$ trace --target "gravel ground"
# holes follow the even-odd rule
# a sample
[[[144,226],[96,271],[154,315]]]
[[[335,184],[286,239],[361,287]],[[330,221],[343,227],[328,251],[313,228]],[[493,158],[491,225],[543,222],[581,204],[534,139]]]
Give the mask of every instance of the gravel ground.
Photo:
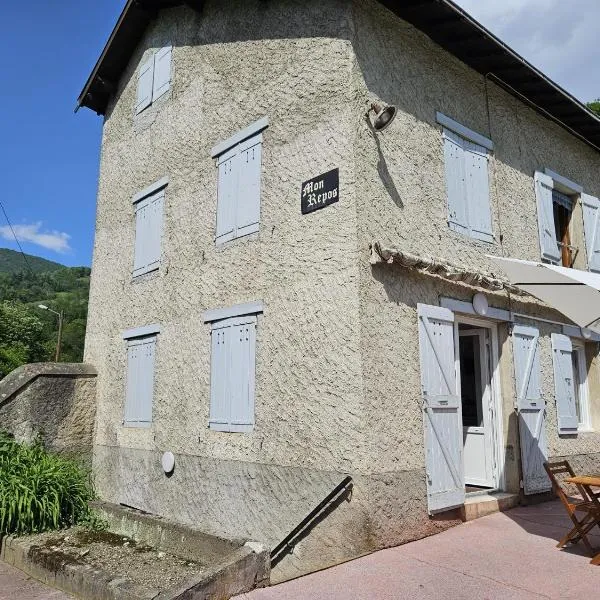
[[[118,577],[123,577],[147,589],[168,589],[199,573],[206,566],[198,562],[193,562],[142,544],[137,544],[134,540],[108,532],[94,532],[75,527],[59,532],[53,532],[29,536],[25,538],[50,555],[48,560],[65,563],[89,565]]]

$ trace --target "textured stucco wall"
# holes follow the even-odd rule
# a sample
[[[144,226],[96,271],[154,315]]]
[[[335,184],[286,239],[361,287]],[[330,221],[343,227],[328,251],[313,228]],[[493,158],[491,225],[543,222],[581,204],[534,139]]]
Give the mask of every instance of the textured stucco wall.
[[[600,155],[553,123],[545,119],[435,45],[431,40],[372,0],[354,0],[353,9],[355,61],[353,76],[362,104],[378,99],[400,108],[392,127],[375,137],[364,121],[357,122],[355,148],[360,259],[360,310],[364,383],[370,452],[364,456],[378,472],[424,470],[416,303],[438,305],[442,296],[469,301],[477,290],[387,265],[369,266],[368,246],[375,239],[417,254],[439,258],[486,272],[497,272],[486,253],[539,261],[537,214],[533,173],[547,167],[583,185],[586,192],[597,195],[600,191]],[[448,229],[442,129],[436,122],[437,110],[492,139],[496,148],[490,158],[490,191],[495,242],[489,245],[458,234]],[[567,438],[557,434],[550,335],[561,327],[539,323],[541,338],[543,393],[548,404],[546,425],[550,455],[594,456],[600,437],[596,432]],[[518,432],[514,410],[515,392],[511,345],[506,325],[498,327],[507,490],[519,491]],[[565,318],[534,301],[509,299],[502,294],[487,293],[491,306],[563,322]],[[594,415],[598,413],[598,367],[596,359],[590,365],[589,382]],[[583,225],[580,209],[573,216],[574,237],[581,245]],[[583,246],[575,266],[585,268],[586,260]],[[588,353],[597,354],[597,344],[589,344]]]
[[[469,300],[474,290],[384,265],[370,267],[367,248],[373,239],[491,271],[486,252],[533,259],[539,257],[533,171],[547,166],[582,184],[591,193],[600,194],[599,155],[476,74],[372,0],[277,2],[208,0],[201,16],[187,8],[164,11],[150,27],[132,58],[105,121],[85,359],[98,367],[98,411],[95,456],[96,477],[102,498],[151,511],[225,535],[243,535],[275,544],[349,472],[355,479],[355,492],[274,571],[274,579],[286,578],[378,548],[430,534],[455,523],[454,519],[429,520],[426,507],[416,303],[438,304],[440,295]],[[223,434],[208,430],[210,359],[209,327],[200,320],[204,310],[262,299],[266,308],[258,323],[256,427],[250,435]],[[495,243],[487,246],[449,231],[446,220],[442,133],[434,118],[437,109],[493,139],[496,147],[490,166]],[[260,234],[218,249],[213,245],[217,172],[209,148],[266,114],[271,122],[264,134]],[[157,347],[153,426],[148,430],[122,427],[126,365],[123,330],[152,323],[162,324]],[[132,195],[167,174],[171,180],[166,190],[162,264],[159,272],[132,281],[134,230]],[[174,45],[172,91],[139,116],[134,115],[137,67],[150,51],[170,42]],[[518,437],[513,413],[514,391],[508,327],[500,326],[503,417],[508,488],[518,489]],[[300,216],[300,183],[337,166],[341,168],[341,202],[306,217]],[[379,98],[400,108],[391,128],[375,137],[364,119],[367,102]],[[551,452],[588,453],[596,438],[554,439],[551,407],[547,422]],[[558,318],[535,303],[519,304],[499,294],[489,294],[493,306]],[[176,453],[176,472],[169,480],[160,472],[159,457],[167,449]],[[552,387],[547,338],[543,337],[544,381]]]
[[[91,463],[96,403],[95,370],[90,365],[76,364],[39,363],[25,365],[14,371],[0,382],[0,429],[13,434],[18,441],[30,442],[39,436],[49,450],[64,453]]]

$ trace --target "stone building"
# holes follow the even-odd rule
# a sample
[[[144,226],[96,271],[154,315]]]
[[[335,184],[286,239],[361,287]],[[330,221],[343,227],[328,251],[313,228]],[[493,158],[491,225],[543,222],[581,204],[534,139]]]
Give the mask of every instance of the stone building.
[[[295,551],[278,558],[272,577],[276,581],[440,531],[469,514],[549,492],[543,460],[566,455],[579,470],[600,469],[600,374],[597,333],[574,326],[565,316],[507,283],[493,256],[559,263],[574,269],[595,271],[600,187],[600,119],[448,1],[295,0],[129,0],[78,102],[104,116],[97,216],[85,360],[98,370],[94,468],[98,491],[104,499],[168,517],[222,535],[251,537],[275,547],[349,475],[332,504],[291,541]],[[375,129],[371,103],[397,107],[396,117],[382,132]],[[174,453],[175,471],[166,474],[160,462],[165,451]]]

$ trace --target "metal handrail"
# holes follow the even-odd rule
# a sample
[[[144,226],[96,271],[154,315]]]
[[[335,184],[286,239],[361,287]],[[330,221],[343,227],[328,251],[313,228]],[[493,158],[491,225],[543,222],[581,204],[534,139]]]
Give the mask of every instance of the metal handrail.
[[[352,486],[352,477],[346,476],[343,481],[334,488],[321,503],[310,512],[271,552],[271,563],[273,567],[277,563],[287,554],[292,551],[298,541],[297,539],[334,500],[343,492],[347,492]]]

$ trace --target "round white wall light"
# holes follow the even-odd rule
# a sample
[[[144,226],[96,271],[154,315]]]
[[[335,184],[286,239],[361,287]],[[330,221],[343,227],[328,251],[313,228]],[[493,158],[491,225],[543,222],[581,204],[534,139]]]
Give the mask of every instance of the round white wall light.
[[[481,316],[486,316],[489,308],[488,301],[486,297],[483,293],[478,293],[474,295],[472,302],[475,313]]]
[[[581,332],[583,337],[586,339],[591,339],[592,337],[592,332],[590,329],[586,328],[581,328]]]
[[[161,459],[161,464],[165,474],[169,474],[173,472],[175,464],[175,458],[172,452],[169,451],[164,453]]]

